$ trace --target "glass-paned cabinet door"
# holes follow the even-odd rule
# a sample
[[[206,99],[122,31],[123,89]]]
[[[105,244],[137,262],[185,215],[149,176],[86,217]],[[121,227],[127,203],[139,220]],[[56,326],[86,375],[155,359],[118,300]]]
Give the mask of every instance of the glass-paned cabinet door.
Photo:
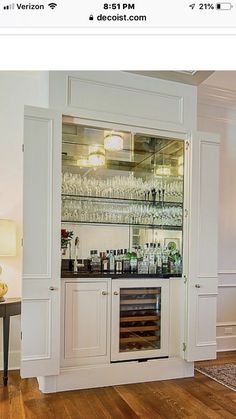
[[[112,361],[118,360],[161,357],[162,356],[168,356],[168,334],[169,330],[168,315],[168,294],[169,285],[168,281],[144,280],[143,281],[137,280],[113,280],[113,314],[112,335]]]

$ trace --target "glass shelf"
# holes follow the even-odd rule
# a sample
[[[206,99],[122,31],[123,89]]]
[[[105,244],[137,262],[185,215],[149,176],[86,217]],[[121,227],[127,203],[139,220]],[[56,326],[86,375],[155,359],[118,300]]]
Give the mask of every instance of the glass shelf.
[[[173,201],[156,201],[127,198],[105,197],[97,196],[77,195],[73,194],[66,194],[62,193],[62,198],[65,200],[86,200],[107,202],[111,203],[115,203],[117,202],[122,204],[123,203],[128,203],[128,202],[142,205],[140,204],[154,205],[159,207],[166,206],[177,206],[182,208],[183,206],[182,200],[181,202]]]
[[[181,204],[165,202],[166,203],[158,202],[154,203],[149,201],[143,201],[127,199],[109,198],[92,197],[72,195],[64,195],[62,198],[62,218],[67,222],[99,224],[106,225],[120,225],[145,227],[169,230],[182,230],[182,223],[183,205]]]
[[[163,230],[182,231],[182,224],[181,226],[171,225],[166,225],[148,224],[130,223],[125,223],[109,222],[85,221],[87,220],[82,221],[70,220],[62,220],[62,224],[83,224],[88,225],[86,224],[96,225],[100,225],[129,226],[135,226],[141,228],[153,228]]]

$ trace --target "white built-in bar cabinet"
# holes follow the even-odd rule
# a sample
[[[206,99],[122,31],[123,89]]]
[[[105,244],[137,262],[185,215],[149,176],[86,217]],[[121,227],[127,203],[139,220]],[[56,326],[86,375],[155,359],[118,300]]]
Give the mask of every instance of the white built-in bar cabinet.
[[[49,83],[49,109],[25,107],[23,156],[24,162],[22,358],[21,377],[37,377],[41,391],[51,392],[193,376],[194,360],[214,359],[216,355],[217,248],[219,138],[214,134],[196,132],[196,87],[122,72],[51,72]],[[74,232],[71,244],[61,255],[61,229]],[[106,149],[103,140],[114,134],[123,145],[119,150]],[[117,263],[114,268],[110,256],[117,252]],[[69,259],[75,259],[73,270]]]

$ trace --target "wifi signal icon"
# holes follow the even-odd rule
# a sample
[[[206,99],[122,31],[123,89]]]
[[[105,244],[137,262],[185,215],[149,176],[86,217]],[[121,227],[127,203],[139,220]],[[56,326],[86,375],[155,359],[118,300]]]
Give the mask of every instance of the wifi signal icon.
[[[48,5],[52,10],[58,5],[56,3],[49,3]]]

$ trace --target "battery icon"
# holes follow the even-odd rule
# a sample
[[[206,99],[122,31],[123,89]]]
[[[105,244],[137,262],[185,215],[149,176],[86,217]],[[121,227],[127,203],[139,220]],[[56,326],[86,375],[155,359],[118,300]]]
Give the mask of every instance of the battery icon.
[[[225,11],[230,10],[234,7],[233,6],[231,3],[227,2],[220,2],[222,3],[217,3],[216,5],[216,9],[219,10],[223,10]]]

